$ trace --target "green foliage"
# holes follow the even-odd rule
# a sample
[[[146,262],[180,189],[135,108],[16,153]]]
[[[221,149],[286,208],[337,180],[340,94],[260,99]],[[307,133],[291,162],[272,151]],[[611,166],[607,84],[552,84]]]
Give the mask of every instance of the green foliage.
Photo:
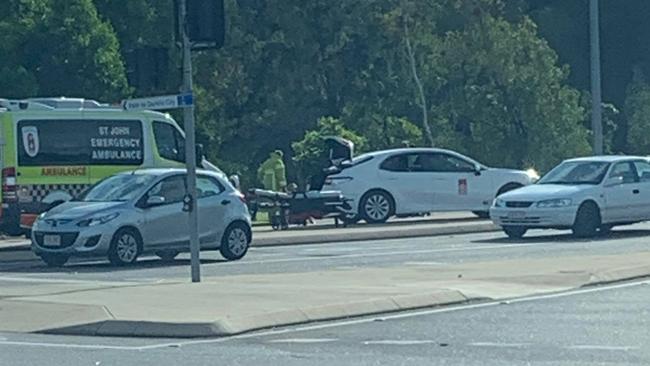
[[[502,18],[484,15],[461,31],[451,32],[446,35],[444,51],[439,57],[445,71],[439,76],[446,82],[435,93],[437,101],[432,111],[438,143],[446,147],[454,148],[481,159],[487,164],[515,167],[535,166],[543,171],[565,158],[589,153],[588,134],[582,123],[585,117],[585,109],[581,106],[579,92],[565,85],[567,70],[557,66],[557,56],[544,40],[537,37],[535,24],[528,17],[517,23],[511,23]]]
[[[36,95],[53,96],[79,96],[117,102],[129,92],[119,48],[119,44],[110,24],[101,21],[92,0],[9,0],[8,8],[16,11],[4,12],[0,16],[0,42],[3,48],[10,47],[11,52],[2,52],[10,57],[0,62],[2,73],[0,77],[0,89],[9,91],[9,97],[28,97]],[[25,80],[24,84],[14,82],[19,79]]]
[[[256,167],[276,148],[285,151],[290,180],[303,180],[323,165],[318,159],[324,134],[349,136],[357,140],[357,150],[374,150],[401,146],[406,140],[412,145],[424,145],[422,104],[426,104],[436,146],[456,149],[492,165],[518,167],[533,165],[544,170],[563,158],[589,153],[587,114],[578,91],[567,85],[568,68],[560,66],[557,55],[538,33],[535,23],[525,15],[530,11],[551,25],[550,12],[525,5],[534,0],[430,0],[422,1],[376,0],[306,1],[288,0],[272,4],[259,0],[226,0],[227,22],[226,46],[222,50],[194,52],[195,88],[198,141],[205,146],[208,157],[229,173],[240,172],[245,184],[253,185]],[[135,48],[146,47],[166,47],[176,67],[181,64],[174,40],[173,0],[8,0],[7,11],[0,14],[0,86],[4,96],[72,95],[116,101],[133,93],[127,83],[124,62]],[[422,84],[423,103],[414,79],[405,40],[412,46],[415,68]],[[171,93],[177,89],[181,73],[169,72],[166,84]],[[563,17],[557,25],[567,24]]]
[[[361,152],[365,149],[366,140],[353,131],[349,130],[337,119],[330,117],[324,117],[319,120],[316,129],[307,131],[301,140],[293,143],[292,147],[295,154],[293,158],[295,165],[299,172],[298,179],[302,183],[311,176],[318,173],[323,169],[329,167],[328,158],[326,152],[325,138],[329,136],[339,136],[351,141],[354,143],[356,152]]]
[[[641,71],[637,69],[633,81],[628,89],[625,105],[625,112],[628,120],[627,153],[643,155],[650,155],[650,88]]]

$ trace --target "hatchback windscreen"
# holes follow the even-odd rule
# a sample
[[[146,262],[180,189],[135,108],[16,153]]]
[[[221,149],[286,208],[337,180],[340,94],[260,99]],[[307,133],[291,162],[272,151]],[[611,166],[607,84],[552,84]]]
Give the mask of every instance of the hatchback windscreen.
[[[137,198],[157,177],[153,175],[131,174],[126,175],[118,175],[110,177],[96,184],[78,198],[78,201],[91,202],[101,202],[128,201]]]
[[[603,179],[611,163],[592,161],[574,161],[572,162],[566,162],[559,165],[553,169],[542,178],[540,180],[537,184],[593,184],[591,185],[599,184]]]

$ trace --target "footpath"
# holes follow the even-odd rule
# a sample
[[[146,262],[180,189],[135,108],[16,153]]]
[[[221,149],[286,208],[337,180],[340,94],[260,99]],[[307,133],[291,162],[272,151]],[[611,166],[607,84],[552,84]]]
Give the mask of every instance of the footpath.
[[[172,337],[207,337],[232,335],[253,330],[295,324],[490,299],[502,299],[555,292],[591,285],[636,278],[650,275],[650,251],[618,255],[576,256],[493,261],[442,266],[420,265],[405,265],[388,268],[371,268],[256,275],[234,275],[208,279],[200,283],[173,281],[154,283],[97,282],[66,280],[43,280],[0,277],[0,331],[109,336]]]

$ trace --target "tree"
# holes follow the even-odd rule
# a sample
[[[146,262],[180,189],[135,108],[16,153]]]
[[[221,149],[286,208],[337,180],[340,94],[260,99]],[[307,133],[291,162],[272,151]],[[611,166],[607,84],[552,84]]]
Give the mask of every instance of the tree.
[[[310,177],[329,167],[329,163],[326,154],[325,138],[329,136],[340,136],[354,143],[356,151],[362,151],[365,147],[365,139],[354,132],[345,128],[339,120],[331,117],[323,117],[318,122],[316,129],[307,131],[301,140],[293,143],[292,147],[295,154],[293,158],[298,172],[298,178],[300,183],[304,183]]]
[[[129,93],[117,39],[110,25],[100,20],[92,0],[9,0],[8,9],[0,18],[0,29],[3,58],[0,62],[0,85],[13,97],[29,97],[37,95],[68,96],[78,96],[88,98],[96,98],[107,101],[118,101]],[[11,55],[6,60],[3,55]]]
[[[535,24],[528,18],[513,24],[500,17],[480,13],[465,29],[447,34],[440,61],[445,71],[439,76],[446,81],[434,96],[437,100],[431,114],[436,122],[434,129],[439,133],[438,145],[451,147],[481,158],[488,164],[516,167],[534,166],[543,170],[548,169],[564,158],[589,154],[588,134],[582,123],[586,113],[580,102],[580,95],[578,91],[565,85],[568,70],[557,65],[557,56],[544,40],[537,36]]]
[[[129,93],[124,67],[119,50],[119,44],[110,24],[101,21],[92,0],[50,0],[50,10],[36,27],[34,32],[25,44],[25,64],[35,74],[40,86],[40,93],[46,95],[73,95],[100,99],[106,101],[119,101]]]
[[[650,154],[650,134],[647,132],[650,131],[650,86],[647,82],[641,70],[637,68],[634,73],[633,81],[628,88],[626,96],[625,107],[625,112],[628,121],[627,152],[633,154],[646,155]]]

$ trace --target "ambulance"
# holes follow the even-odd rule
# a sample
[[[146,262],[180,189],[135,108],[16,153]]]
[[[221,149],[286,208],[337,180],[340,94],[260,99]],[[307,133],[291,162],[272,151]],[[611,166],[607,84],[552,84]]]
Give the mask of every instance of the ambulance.
[[[0,220],[2,231],[11,235],[18,235],[28,231],[39,214],[61,203],[71,199],[99,180],[123,171],[151,167],[183,167],[185,160],[184,134],[177,123],[167,114],[153,111],[133,111],[91,100],[75,98],[38,98],[22,100],[0,99],[0,166],[2,187],[0,198],[1,205]],[[205,169],[221,172],[215,166],[204,160],[199,146],[197,152],[200,165]]]

